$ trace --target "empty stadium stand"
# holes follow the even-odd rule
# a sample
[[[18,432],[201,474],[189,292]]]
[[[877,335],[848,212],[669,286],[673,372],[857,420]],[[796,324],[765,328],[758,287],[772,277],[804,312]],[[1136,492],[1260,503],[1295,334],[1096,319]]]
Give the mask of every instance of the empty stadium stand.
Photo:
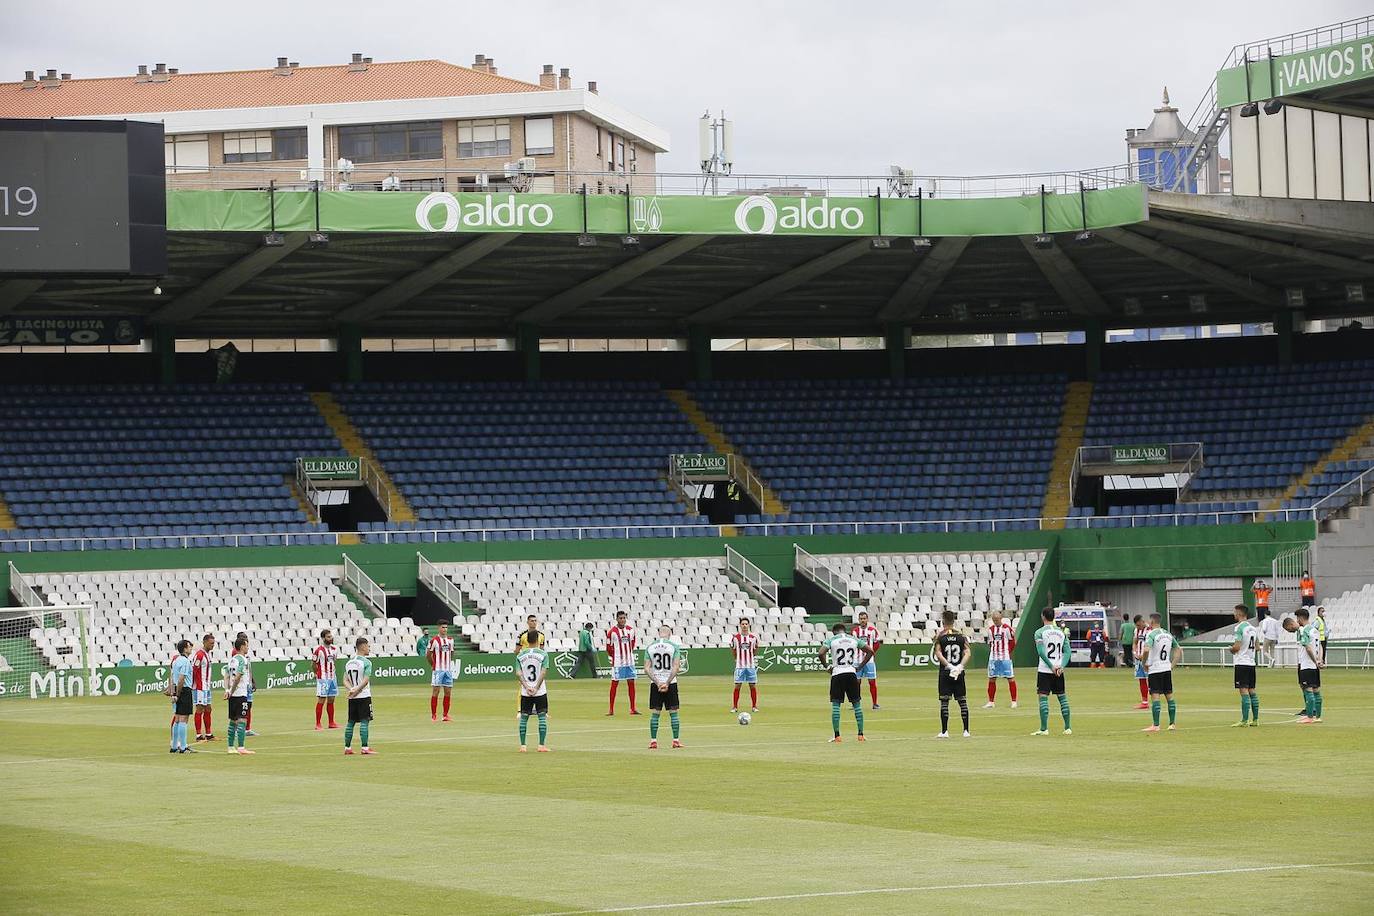
[[[336,584],[343,572],[339,567],[312,566],[56,574],[30,574],[29,580],[52,605],[88,605],[94,609],[86,643],[95,667],[112,666],[126,660],[135,665],[165,665],[173,655],[175,641],[187,637],[196,642],[207,632],[218,636],[217,660],[227,659],[235,633],[248,632],[254,657],[271,660],[309,659],[322,627],[332,628],[342,653],[351,648],[355,636],[368,636],[377,655],[413,655],[421,631],[407,619],[375,619],[367,617]],[[73,627],[34,628],[29,633],[49,666],[60,670],[83,666],[79,635]]]
[[[1374,584],[1370,584],[1357,591],[1347,591],[1339,597],[1326,602],[1326,618],[1330,627],[1329,640],[1374,639]]]
[[[859,555],[855,554],[829,554],[817,558],[848,581],[849,593],[862,599],[885,640],[897,642],[931,641],[940,627],[940,616],[944,610],[954,610],[958,626],[976,642],[984,639],[985,625],[992,610],[1002,610],[1005,618],[1015,626],[1043,555],[1038,552],[1016,552],[1012,553]],[[855,615],[863,608],[856,606],[846,612]]]
[[[1104,372],[1096,384],[1083,444],[1094,445],[1202,441],[1206,466],[1193,478],[1192,491],[1205,497],[1209,491],[1281,490],[1374,413],[1374,361],[1345,361],[1285,367],[1268,366]]]
[[[339,444],[301,387],[292,385],[70,386],[38,385],[6,388],[0,401],[0,491],[19,527],[0,532],[0,551],[17,538],[57,538],[32,549],[73,549],[77,538],[102,538],[84,545],[88,549],[128,547],[128,538],[197,535],[196,546],[222,546],[233,533],[321,532],[325,529],[306,520],[286,483],[297,457],[340,454]]]
[[[693,558],[663,560],[619,560],[493,564],[475,563],[435,564],[482,613],[465,616],[460,631],[484,652],[509,652],[529,613],[537,615],[550,638],[550,649],[562,651],[576,649],[576,633],[586,621],[593,623],[599,646],[617,611],[624,610],[646,639],[664,622],[672,626],[683,647],[725,647],[741,616],[750,616],[763,646],[819,642],[827,627],[807,619],[805,607],[760,608],[749,594],[726,575],[724,558]]]
[[[978,520],[1036,518],[1043,506],[1067,383],[1062,375],[1027,375],[921,379],[902,382],[871,380],[831,381],[765,381],[698,383],[690,388],[694,398],[737,446],[791,510],[786,517],[758,515],[741,519],[743,523],[972,520],[955,530],[978,530]],[[842,533],[843,524],[821,524],[816,531]],[[1034,522],[1018,522],[998,527],[1037,527]],[[773,533],[805,533],[784,525]]]
[[[626,526],[632,536],[668,536],[673,525],[704,524],[705,519],[689,515],[664,479],[669,454],[705,452],[707,444],[658,386],[651,383],[612,382],[604,383],[469,383],[351,384],[340,386],[334,394],[419,516],[413,525],[377,524],[375,528],[515,529]],[[548,537],[576,539],[577,531],[547,531]],[[480,539],[482,535],[471,533],[453,539]]]

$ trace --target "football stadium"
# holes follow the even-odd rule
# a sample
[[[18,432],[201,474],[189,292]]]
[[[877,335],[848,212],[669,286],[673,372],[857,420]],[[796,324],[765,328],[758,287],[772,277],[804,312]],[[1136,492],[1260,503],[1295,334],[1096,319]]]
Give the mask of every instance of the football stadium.
[[[1177,87],[1125,134],[1124,160],[1098,169],[979,176],[743,174],[725,115],[701,117],[697,173],[659,167],[678,137],[553,63],[529,75],[499,70],[496,60],[267,59],[233,72],[143,64],[95,77],[35,69],[0,88],[0,913],[233,911],[533,914],[623,912],[1369,912],[1374,847],[1374,17],[1369,16],[1217,49],[1212,85]]]

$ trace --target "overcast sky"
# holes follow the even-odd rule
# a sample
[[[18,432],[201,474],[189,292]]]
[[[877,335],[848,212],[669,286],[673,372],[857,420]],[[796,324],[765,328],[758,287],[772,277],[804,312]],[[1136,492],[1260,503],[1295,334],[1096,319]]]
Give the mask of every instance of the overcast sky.
[[[482,4],[420,0],[391,4],[345,0],[166,4],[147,0],[63,0],[54,4],[6,2],[0,39],[0,80],[20,79],[24,70],[55,68],[79,77],[133,74],[137,64],[163,62],[186,71],[267,67],[281,54],[306,65],[343,63],[354,50],[381,60],[436,58],[467,65],[479,51],[495,58],[501,74],[534,81],[542,63],[571,68],[576,86],[595,79],[603,96],[670,130],[674,143],[660,170],[696,171],[696,120],[705,109],[724,109],[735,122],[737,173],[876,174],[897,163],[923,174],[979,174],[1082,168],[1125,161],[1124,129],[1147,125],[1165,84],[1186,119],[1232,45],[1367,15],[1369,2],[1248,0],[1243,3],[962,2],[778,0],[691,4],[661,0],[523,0]]]

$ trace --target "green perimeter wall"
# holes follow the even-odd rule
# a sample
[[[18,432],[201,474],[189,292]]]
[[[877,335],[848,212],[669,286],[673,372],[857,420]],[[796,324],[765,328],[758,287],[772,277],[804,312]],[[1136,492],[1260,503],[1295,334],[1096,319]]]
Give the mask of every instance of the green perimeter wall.
[[[794,545],[798,543],[813,554],[938,552],[943,553],[1043,550],[1047,553],[1024,607],[1039,608],[1062,597],[1066,580],[1150,580],[1160,592],[1166,578],[1213,576],[1269,576],[1273,557],[1284,549],[1313,540],[1316,528],[1312,522],[1278,522],[1264,524],[1027,532],[609,540],[275,547],[265,548],[212,548],[3,554],[23,573],[340,564],[345,553],[380,584],[403,595],[415,595],[418,551],[434,562],[492,562],[721,556],[727,543],[785,586],[794,584]],[[1015,661],[1024,664],[1035,657],[1029,638],[1038,625],[1035,613],[1024,614]],[[0,565],[0,589],[10,601],[8,564]]]

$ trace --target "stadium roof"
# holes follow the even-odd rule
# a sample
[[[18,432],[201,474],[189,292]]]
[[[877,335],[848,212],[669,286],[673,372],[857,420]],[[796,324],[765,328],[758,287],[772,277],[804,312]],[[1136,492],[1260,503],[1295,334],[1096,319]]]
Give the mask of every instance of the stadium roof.
[[[44,118],[362,102],[545,91],[539,85],[437,60],[367,63],[361,68],[351,65],[273,68],[216,72],[157,74],[155,79],[128,76],[82,79],[41,78],[30,82],[0,83],[0,117]]]
[[[1148,218],[1101,228],[1081,242],[1074,231],[1052,232],[1053,246],[1037,247],[1033,232],[979,237],[951,234],[918,249],[907,236],[890,238],[890,247],[874,248],[872,237],[714,232],[641,234],[636,247],[622,245],[623,229],[598,233],[594,247],[579,245],[578,232],[503,232],[329,231],[327,244],[312,243],[308,228],[287,228],[279,246],[266,246],[261,231],[174,231],[169,234],[169,271],[156,296],[153,281],[40,278],[0,279],[0,316],[138,316],[174,326],[177,336],[327,336],[344,324],[358,324],[368,336],[500,336],[526,325],[560,336],[677,336],[697,328],[718,336],[874,333],[890,325],[910,325],[918,334],[1078,328],[1093,324],[1130,327],[1269,321],[1286,308],[1299,306],[1308,317],[1368,314],[1369,304],[1351,293],[1374,295],[1374,225],[1369,204],[1189,195],[1150,191]],[[623,209],[625,197],[606,198]]]

